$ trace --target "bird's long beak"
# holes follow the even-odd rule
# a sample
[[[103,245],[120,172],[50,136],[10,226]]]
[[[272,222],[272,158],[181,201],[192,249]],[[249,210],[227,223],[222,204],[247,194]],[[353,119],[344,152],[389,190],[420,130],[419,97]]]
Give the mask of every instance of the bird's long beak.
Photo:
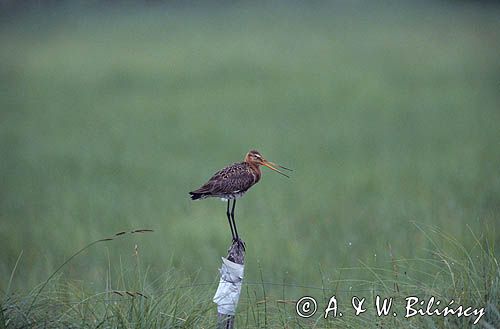
[[[293,170],[276,164],[269,161],[263,159],[261,164],[283,175],[288,178],[289,178],[289,176],[278,169],[275,167],[277,167],[290,171],[292,171]]]

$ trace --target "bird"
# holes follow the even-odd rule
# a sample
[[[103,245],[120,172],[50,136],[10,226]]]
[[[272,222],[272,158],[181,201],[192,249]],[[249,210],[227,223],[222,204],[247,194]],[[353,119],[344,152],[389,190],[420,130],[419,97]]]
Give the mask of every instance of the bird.
[[[243,162],[234,163],[218,171],[204,184],[199,188],[189,193],[192,200],[197,200],[212,197],[217,197],[227,202],[227,206],[226,215],[230,226],[233,242],[240,242],[235,222],[234,215],[236,200],[241,197],[254,185],[260,181],[261,175],[260,165],[265,166],[289,178],[289,176],[277,168],[291,171],[293,170],[266,160],[257,150],[250,150],[246,155]],[[230,213],[231,202],[232,200],[232,207]]]

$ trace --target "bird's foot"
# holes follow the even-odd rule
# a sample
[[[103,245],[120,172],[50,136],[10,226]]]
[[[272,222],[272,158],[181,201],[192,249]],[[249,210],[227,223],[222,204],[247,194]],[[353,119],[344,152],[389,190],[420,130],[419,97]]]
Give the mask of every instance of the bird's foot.
[[[243,249],[243,251],[246,251],[246,247],[245,242],[238,237],[239,238],[233,238],[232,242],[234,246],[235,243],[238,247],[239,247]]]

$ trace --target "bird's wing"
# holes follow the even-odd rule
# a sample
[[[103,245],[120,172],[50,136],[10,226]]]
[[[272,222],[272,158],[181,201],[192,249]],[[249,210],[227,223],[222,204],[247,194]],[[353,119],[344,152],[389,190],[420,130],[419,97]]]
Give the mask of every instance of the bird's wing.
[[[221,194],[230,193],[236,193],[240,191],[244,191],[251,187],[254,183],[255,179],[250,170],[243,164],[239,164],[237,163],[224,168],[213,175],[207,183],[194,192],[199,193]]]

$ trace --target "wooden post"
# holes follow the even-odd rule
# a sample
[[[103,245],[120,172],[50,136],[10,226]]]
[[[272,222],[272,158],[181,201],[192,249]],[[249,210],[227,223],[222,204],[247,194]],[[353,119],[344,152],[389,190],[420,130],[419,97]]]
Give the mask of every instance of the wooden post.
[[[243,269],[245,253],[245,246],[242,240],[234,241],[228,251],[227,259],[223,260],[223,264],[221,268],[221,277],[217,291],[214,297],[214,302],[218,304],[217,329],[234,329],[235,310],[239,299],[239,296],[243,279]],[[223,306],[229,306],[227,308]]]

